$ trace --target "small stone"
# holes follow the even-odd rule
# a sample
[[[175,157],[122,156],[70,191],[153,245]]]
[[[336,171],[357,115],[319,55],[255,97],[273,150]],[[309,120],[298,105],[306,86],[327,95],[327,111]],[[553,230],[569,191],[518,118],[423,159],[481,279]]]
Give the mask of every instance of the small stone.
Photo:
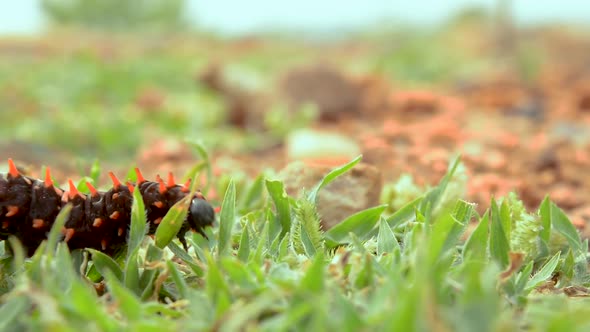
[[[379,201],[382,185],[381,173],[375,166],[359,162],[355,167],[339,177],[325,187],[320,190],[318,200],[318,209],[322,222],[323,229],[327,230],[355,213],[371,207],[379,205]],[[280,179],[284,181],[286,192],[293,197],[298,197],[303,190],[310,191],[325,176],[334,168],[321,165],[309,165],[302,162],[295,162],[286,166],[279,174]]]
[[[361,150],[357,143],[349,137],[335,133],[325,132],[306,129],[294,131],[287,136],[287,156],[289,160],[327,160],[334,159],[340,161],[348,161],[353,159],[359,155]]]

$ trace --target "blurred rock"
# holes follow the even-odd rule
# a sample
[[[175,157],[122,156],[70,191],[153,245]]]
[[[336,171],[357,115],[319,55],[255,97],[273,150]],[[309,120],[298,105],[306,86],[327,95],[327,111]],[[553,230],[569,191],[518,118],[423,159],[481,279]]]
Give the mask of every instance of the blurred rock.
[[[347,136],[334,133],[308,129],[302,129],[291,132],[286,140],[287,160],[310,160],[323,161],[334,160],[347,162],[360,154],[360,148],[356,142]]]
[[[293,70],[286,74],[281,84],[282,92],[290,103],[295,107],[298,108],[307,103],[314,103],[318,108],[321,120],[334,120],[345,114],[351,114],[358,113],[362,107],[364,98],[364,91],[363,86],[345,75],[340,71],[329,66],[323,65],[317,65]]]
[[[318,208],[324,230],[329,229],[351,215],[362,210],[378,205],[382,186],[381,172],[375,167],[364,163],[360,163],[325,187],[320,190],[318,202]],[[290,195],[296,197],[304,190],[308,193],[333,167],[318,165],[311,165],[301,162],[295,162],[288,165],[280,172],[279,177],[284,181],[286,192]]]
[[[199,74],[197,80],[210,90],[218,94],[224,99],[227,110],[227,120],[229,124],[241,128],[260,128],[262,123],[261,118],[265,107],[264,96],[233,81],[228,77],[225,66],[217,63],[211,63],[203,72]]]

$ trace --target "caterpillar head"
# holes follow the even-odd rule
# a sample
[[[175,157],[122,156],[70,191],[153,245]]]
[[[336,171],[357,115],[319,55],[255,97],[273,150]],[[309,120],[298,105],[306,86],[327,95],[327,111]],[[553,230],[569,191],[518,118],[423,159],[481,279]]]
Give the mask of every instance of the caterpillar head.
[[[206,238],[207,237],[204,232],[204,228],[208,226],[213,226],[215,219],[215,213],[213,208],[210,203],[207,202],[202,195],[197,195],[192,199],[188,214],[187,221],[189,225],[192,230],[198,232]]]

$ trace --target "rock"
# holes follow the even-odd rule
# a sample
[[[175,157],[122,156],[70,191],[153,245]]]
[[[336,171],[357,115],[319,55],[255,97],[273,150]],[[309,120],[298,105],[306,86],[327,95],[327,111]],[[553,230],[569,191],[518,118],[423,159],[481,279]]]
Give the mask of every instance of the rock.
[[[287,156],[288,160],[321,160],[325,161],[330,160],[336,160],[339,164],[353,159],[361,153],[360,148],[356,142],[347,136],[335,133],[308,129],[302,129],[291,132],[287,138]]]
[[[359,84],[336,69],[323,65],[316,65],[309,67],[295,69],[286,74],[281,85],[283,93],[287,99],[294,107],[298,108],[307,103],[313,103],[317,106],[320,113],[320,119],[325,120],[334,120],[346,113],[350,114],[359,112],[364,101],[365,95],[365,90],[361,84]]]
[[[382,186],[381,172],[375,167],[361,162],[348,172],[342,175],[325,187],[320,190],[318,201],[318,211],[321,217],[323,229],[327,230],[351,215],[362,210],[378,205]],[[302,162],[295,162],[286,166],[279,174],[280,179],[284,181],[286,192],[295,198],[304,190],[309,191],[333,168],[321,165],[309,165]]]

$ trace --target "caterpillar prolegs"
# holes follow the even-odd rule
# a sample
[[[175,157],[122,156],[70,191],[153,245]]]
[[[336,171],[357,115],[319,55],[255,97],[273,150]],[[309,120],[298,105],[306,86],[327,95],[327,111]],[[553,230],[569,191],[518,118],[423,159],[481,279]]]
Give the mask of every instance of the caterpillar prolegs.
[[[55,187],[50,174],[50,170],[47,166],[44,180],[31,178],[20,173],[10,158],[8,162],[9,169],[7,175],[0,174],[0,240],[6,240],[11,234],[18,238],[30,257],[46,237],[61,209],[69,203],[72,207],[62,231],[63,239],[71,250],[77,249],[90,248],[111,254],[126,244],[129,228],[134,190],[139,190],[144,201],[149,227],[148,234],[154,234],[159,223],[173,205],[190,193],[189,187],[190,181],[183,185],[176,184],[171,172],[166,183],[158,175],[155,181],[147,181],[136,167],[137,182],[122,184],[111,171],[109,175],[113,183],[113,187],[107,191],[98,191],[91,183],[87,182],[90,194],[82,194],[70,179],[68,191]],[[185,220],[177,236],[186,249],[185,233],[191,229],[205,236],[203,228],[213,225],[215,218],[214,209],[198,191],[193,197]]]

